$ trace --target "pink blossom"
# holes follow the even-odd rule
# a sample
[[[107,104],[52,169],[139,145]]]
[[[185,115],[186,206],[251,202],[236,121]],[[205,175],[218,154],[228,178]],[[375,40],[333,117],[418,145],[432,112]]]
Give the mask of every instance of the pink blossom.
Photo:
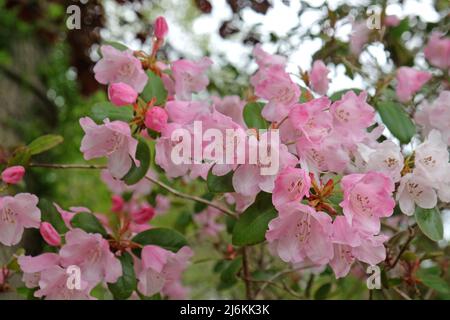
[[[23,255],[19,256],[17,260],[20,267],[23,272],[22,280],[23,280],[27,288],[33,288],[39,286],[40,275],[43,270],[50,268],[59,264],[60,258],[58,254],[52,253],[44,253],[35,257],[29,256],[25,256]]]
[[[60,249],[61,262],[63,266],[75,265],[79,267],[85,279],[90,282],[95,283],[103,280],[110,283],[114,283],[122,274],[122,268],[120,262],[109,249],[108,241],[102,238],[101,234],[89,234],[80,229],[74,229],[66,233],[65,239],[67,243]]]
[[[164,39],[164,38],[167,34],[169,30],[168,25],[164,17],[162,16],[160,16],[156,18],[154,25],[154,34],[156,38],[160,39]]]
[[[316,92],[322,95],[326,94],[327,90],[328,92],[329,81],[328,77],[329,71],[325,64],[324,64],[322,60],[317,60],[313,62],[312,68],[309,77],[311,88]]]
[[[25,173],[25,168],[22,166],[13,166],[4,170],[1,174],[1,178],[5,183],[10,184],[15,184],[19,183],[22,179]]]
[[[348,91],[342,98],[331,105],[330,110],[333,116],[335,128],[342,137],[349,143],[357,143],[362,141],[367,135],[367,128],[375,122],[375,111],[373,107],[366,103],[367,93],[365,92],[361,92],[358,97],[353,91]]]
[[[352,32],[350,38],[350,50],[353,55],[357,56],[361,53],[364,46],[369,40],[370,31],[371,31],[367,26],[365,19],[360,21],[357,21],[352,24]]]
[[[449,105],[450,97],[450,91],[442,91],[437,98],[431,103],[425,102],[420,105],[419,109],[416,113],[415,118],[416,122],[424,128],[424,132],[427,136],[432,129],[436,129],[440,131],[443,139],[446,144],[450,146],[450,109]]]
[[[300,95],[300,89],[291,79],[289,75],[283,69],[278,66],[274,66],[267,69],[261,69],[252,77],[251,82],[255,89],[255,94],[259,97],[268,100],[268,102],[263,109],[262,114],[265,119],[269,121],[280,121],[288,115],[289,111],[294,104],[298,102]]]
[[[393,15],[386,15],[384,19],[384,25],[388,27],[395,27],[399,25],[401,21],[400,20],[397,16]]]
[[[72,229],[71,222],[72,218],[78,213],[83,212],[91,212],[91,210],[87,208],[83,207],[70,207],[69,209],[70,211],[65,210],[61,208],[58,204],[54,203],[53,204],[54,206],[58,212],[65,223],[66,226],[70,229]]]
[[[333,119],[331,114],[327,110],[330,106],[330,100],[326,97],[321,97],[302,104],[296,104],[291,110],[289,114],[289,119],[291,126],[295,129],[297,136],[301,141],[303,143],[305,139],[309,142],[316,143],[320,143],[331,131],[333,127]]]
[[[243,117],[243,110],[245,105],[245,101],[242,101],[239,96],[227,96],[222,99],[218,97],[213,97],[214,106],[217,111],[229,117],[236,123],[245,128],[246,126]]]
[[[168,120],[168,116],[167,112],[163,108],[155,106],[155,107],[150,108],[146,113],[145,118],[145,126],[149,129],[153,130],[157,132],[161,132],[166,125]]]
[[[380,230],[380,218],[391,216],[395,206],[395,202],[391,195],[394,190],[394,184],[391,179],[383,174],[375,172],[371,172],[364,174],[351,174],[343,177],[341,183],[343,190],[343,200],[340,204],[349,223],[354,227],[359,229],[364,232],[372,234],[377,234]]]
[[[22,237],[25,228],[39,228],[41,217],[41,212],[37,205],[39,200],[36,196],[28,193],[20,193],[13,196],[0,197],[0,243],[7,246],[11,246],[19,243]]]
[[[397,71],[396,80],[397,78],[397,85],[396,92],[399,102],[405,102],[409,101],[416,92],[420,90],[422,86],[432,78],[431,73],[424,71],[418,71],[413,68],[405,67],[400,67]]]
[[[139,281],[138,286],[139,291],[147,296],[151,296],[159,292],[160,292],[174,299],[184,299],[185,290],[181,286],[180,282],[182,273],[187,266],[189,260],[193,254],[192,250],[188,247],[183,247],[176,253],[171,252],[159,247],[152,245],[144,247],[141,254],[142,260],[142,264],[137,272]]]
[[[185,59],[178,60],[172,63],[172,73],[175,80],[175,90],[177,98],[181,100],[190,100],[192,93],[201,91],[209,84],[209,80],[206,74],[206,70],[212,65],[212,61],[206,57],[197,62]]]
[[[352,227],[344,216],[337,216],[333,224],[333,230],[332,239],[334,246],[334,254],[333,258],[329,263],[338,279],[347,275],[354,261],[359,260],[371,265],[375,265],[385,260],[386,256],[386,250],[383,244],[388,238],[382,235],[375,236],[362,233],[358,230]]]
[[[428,43],[424,49],[425,56],[428,61],[433,65],[441,69],[448,69],[450,66],[450,38],[444,37],[442,33],[437,32],[433,32],[428,42]]]
[[[117,195],[113,195],[111,199],[112,200],[112,204],[111,211],[117,213],[122,211],[125,204],[125,202],[123,198],[121,196]]]
[[[408,173],[401,178],[399,187],[398,188],[396,198],[399,202],[399,205],[402,212],[407,215],[414,215],[415,206],[416,204],[420,207],[429,209],[435,207],[437,203],[437,198],[436,193],[433,189],[428,180],[419,174],[412,173]]]
[[[281,171],[279,173],[275,181],[275,186],[273,190],[272,197],[272,201],[274,205],[277,209],[281,208],[286,203],[295,201],[296,202],[300,201],[304,196],[309,197],[309,190],[311,186],[311,180],[308,174],[305,170],[288,166]]]
[[[123,106],[132,104],[136,101],[138,94],[132,87],[124,83],[120,82],[118,83],[113,83],[109,85],[108,90],[108,97],[111,102],[117,106]]]
[[[273,55],[266,52],[262,49],[260,44],[256,44],[253,50],[253,55],[255,58],[257,65],[258,63],[259,68],[264,68],[272,66],[279,66],[284,68],[285,65],[287,60],[285,57],[278,55]]]
[[[59,246],[61,243],[61,238],[59,234],[51,224],[47,222],[42,222],[40,228],[40,233],[43,238],[46,242],[48,244],[51,246]]]
[[[314,208],[298,203],[294,202],[287,204],[279,209],[279,216],[269,223],[269,229],[266,233],[266,239],[268,240],[271,250],[277,254],[283,261],[287,262],[296,263],[304,261],[308,259],[315,264],[326,264],[333,256],[333,247],[331,241],[331,235],[332,219],[326,214],[322,212],[317,212]]]
[[[93,120],[88,117],[80,118],[80,125],[86,133],[82,140],[80,150],[83,152],[85,160],[89,160],[106,156],[108,159],[108,168],[113,176],[117,178],[121,178],[130,170],[133,161],[138,167],[140,163],[135,157],[138,141],[132,137],[130,128],[127,123],[120,121],[109,121],[107,118],[102,125],[97,125]]]
[[[133,221],[138,224],[144,224],[151,220],[154,216],[155,212],[154,208],[149,205],[145,205],[136,210],[131,212],[131,216]]]
[[[168,114],[170,121],[179,124],[189,124],[203,115],[210,114],[211,110],[210,106],[206,103],[201,101],[170,101],[166,103],[166,110]]]
[[[224,216],[219,210],[212,207],[209,207],[201,212],[194,215],[194,219],[195,223],[199,226],[200,230],[200,236],[204,236],[204,235],[212,237],[216,237],[224,228],[223,224],[217,222],[217,218]]]

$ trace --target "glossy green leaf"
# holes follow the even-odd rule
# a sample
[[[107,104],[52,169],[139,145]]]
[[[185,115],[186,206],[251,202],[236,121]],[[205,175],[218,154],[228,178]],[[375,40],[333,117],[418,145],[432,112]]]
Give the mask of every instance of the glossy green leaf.
[[[415,215],[416,221],[419,227],[424,234],[429,238],[434,241],[440,241],[443,237],[443,223],[442,219],[441,214],[438,208],[428,209],[421,208],[417,206],[415,211]]]
[[[238,257],[229,263],[226,267],[222,272],[220,276],[220,280],[221,282],[219,286],[220,289],[225,289],[230,287],[236,283],[237,281],[237,274],[240,270],[242,267],[242,257]]]
[[[264,241],[266,232],[268,228],[268,223],[277,216],[275,209],[272,204],[271,199],[271,194],[261,192],[257,197],[254,204],[252,205],[239,216],[239,218],[234,227],[232,237],[232,244],[240,246],[249,245],[253,245]]]
[[[93,120],[97,122],[103,122],[103,120],[107,118],[111,121],[120,120],[126,122],[130,122],[133,118],[133,110],[131,106],[126,106],[118,107],[108,102],[101,102],[103,103],[98,103],[94,105],[91,111],[91,115]]]
[[[51,202],[43,198],[42,197],[39,201],[38,207],[40,208],[41,212],[41,220],[49,223],[61,234],[65,234],[68,230],[68,229],[65,223],[60,214]]]
[[[155,105],[164,105],[166,101],[167,97],[167,92],[161,79],[161,78],[151,71],[147,71],[148,81],[141,95],[144,100],[148,103],[154,96],[156,99]]]
[[[122,267],[122,275],[116,283],[109,283],[108,287],[115,299],[122,300],[128,299],[136,289],[137,285],[136,275],[135,274],[132,256],[128,252],[124,252],[118,259],[120,260]]]
[[[107,232],[96,216],[94,214],[86,212],[81,212],[83,213],[78,213],[73,217],[71,221],[71,225],[75,228],[79,228],[89,233],[98,233],[105,237],[107,236]]]
[[[334,102],[340,100],[347,92],[352,91],[356,94],[358,95],[360,94],[362,90],[361,89],[357,89],[354,88],[350,89],[345,89],[338,91],[334,93],[330,96],[330,100]]]
[[[233,172],[231,172],[223,176],[217,176],[212,173],[212,170],[210,170],[207,177],[207,182],[208,190],[213,193],[219,193],[234,192],[234,190],[232,182]]]
[[[263,118],[261,113],[263,108],[264,108],[264,103],[258,102],[251,102],[246,104],[243,110],[243,114],[244,120],[248,128],[263,129],[267,129],[268,127],[267,121]]]
[[[122,179],[127,185],[133,185],[139,182],[147,173],[149,169],[150,163],[151,158],[150,149],[148,145],[144,139],[139,138],[136,154],[136,158],[141,162],[138,168],[134,163],[129,171]]]
[[[435,268],[423,268],[419,269],[416,273],[417,278],[425,285],[441,293],[446,294],[450,294],[450,284],[445,280],[441,277],[439,268]]]
[[[389,101],[380,101],[377,105],[377,110],[381,117],[383,122],[394,136],[403,144],[407,144],[416,133],[416,129],[414,124],[406,112],[401,105],[395,102]]]
[[[171,229],[165,228],[154,228],[142,232],[136,235],[132,240],[134,242],[143,245],[157,245],[163,248],[171,251],[176,252],[181,248],[187,244],[187,242],[183,235],[176,231]],[[140,249],[135,249],[134,252],[138,255],[140,255]]]

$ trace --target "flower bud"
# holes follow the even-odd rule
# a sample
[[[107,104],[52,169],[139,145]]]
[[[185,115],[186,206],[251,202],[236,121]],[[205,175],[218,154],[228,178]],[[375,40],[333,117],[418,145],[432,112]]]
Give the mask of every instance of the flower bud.
[[[132,87],[124,83],[118,82],[120,83],[112,83],[108,88],[108,96],[110,101],[117,106],[122,106],[129,105],[135,102],[137,98],[138,94]]]
[[[112,198],[112,206],[111,211],[116,212],[116,213],[122,211],[124,206],[125,202],[121,196],[117,195],[113,195]]]
[[[169,28],[168,30],[168,25],[164,17],[160,16],[155,20],[154,29],[154,34],[156,38],[161,39],[165,39],[163,38],[167,35]]]
[[[21,166],[15,166],[7,168],[3,171],[1,175],[1,179],[6,183],[11,184],[16,184],[20,182],[23,177],[25,173],[25,168]]]
[[[43,238],[46,242],[48,244],[51,246],[59,246],[61,243],[61,238],[57,231],[55,229],[50,223],[46,222],[42,222],[40,228],[40,233]]]
[[[164,127],[166,126],[168,119],[168,115],[166,111],[162,108],[160,107],[153,107],[146,112],[145,118],[145,122],[144,122],[146,127],[157,132],[161,132]]]
[[[131,213],[132,219],[135,223],[139,224],[143,224],[148,222],[149,221],[154,217],[155,213],[155,212],[154,208],[148,205],[144,206],[138,210],[134,211]]]

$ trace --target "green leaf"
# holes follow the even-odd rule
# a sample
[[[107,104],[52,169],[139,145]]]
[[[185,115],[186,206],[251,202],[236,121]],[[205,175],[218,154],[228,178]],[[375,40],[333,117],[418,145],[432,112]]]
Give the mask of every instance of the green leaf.
[[[79,228],[89,233],[98,233],[105,237],[107,236],[107,232],[103,226],[94,214],[86,212],[81,212],[83,213],[78,213],[73,217],[71,221],[71,225],[75,228]]]
[[[171,251],[176,252],[181,248],[187,244],[187,242],[183,235],[176,231],[171,229],[163,228],[155,228],[148,230],[144,231],[136,235],[132,240],[134,242],[140,244],[144,246],[149,245],[156,245]],[[140,255],[140,248],[133,250],[138,255]]]
[[[263,118],[261,113],[264,106],[264,103],[258,102],[251,102],[246,104],[243,110],[243,117],[245,122],[248,127],[248,128],[263,129],[267,129],[268,125],[265,119]]]
[[[133,111],[132,107],[128,106],[117,107],[112,104],[108,102],[102,102],[94,105],[91,111],[91,115],[93,120],[97,122],[103,122],[103,120],[107,118],[112,121],[119,120],[129,122],[133,119]]]
[[[391,36],[398,39],[401,38],[402,34],[407,31],[410,30],[409,22],[409,18],[408,17],[404,19],[395,27],[390,27],[388,34]]]
[[[139,182],[147,173],[149,169],[151,156],[149,146],[143,138],[138,138],[138,144],[136,154],[136,158],[140,161],[140,165],[138,168],[134,162],[129,172],[121,179],[128,185],[133,185]]]
[[[445,294],[450,294],[450,286],[440,275],[440,271],[434,268],[422,268],[417,271],[416,275],[418,279],[420,279],[423,284],[437,291],[438,292]]]
[[[307,88],[300,86],[300,89],[301,93],[299,99],[299,103],[305,103],[313,99],[314,98],[312,94]]]
[[[207,208],[207,204],[206,204],[199,202],[195,202],[194,209],[194,213],[198,213],[202,211]],[[201,196],[202,198],[207,200],[210,201],[213,199],[214,195],[213,193],[209,192],[207,192]]]
[[[29,148],[25,146],[16,149],[11,157],[8,162],[8,167],[18,165],[27,166],[30,160],[31,156],[31,154]]]
[[[154,97],[156,97],[156,101],[155,105],[164,105],[166,101],[167,97],[167,92],[161,79],[161,78],[151,71],[147,71],[148,79],[147,85],[145,87],[141,95],[146,102],[148,102]]]
[[[64,140],[63,136],[50,134],[48,135],[44,135],[32,141],[28,146],[31,155],[36,155],[42,153],[51,149],[62,143]]]
[[[440,212],[438,208],[427,209],[421,208],[417,206],[415,212],[415,217],[418,225],[422,232],[429,238],[434,241],[440,241],[443,237],[443,223],[442,218]]]
[[[394,136],[403,144],[407,144],[416,133],[416,129],[414,124],[406,112],[401,105],[395,102],[389,101],[380,101],[377,105],[377,110],[381,117],[383,122]]]
[[[122,256],[118,257],[121,263],[122,267],[122,275],[116,283],[111,283],[107,285],[109,289],[113,295],[114,299],[120,300],[124,300],[129,298],[136,289],[137,283],[136,276],[134,270],[133,259],[131,255],[127,252],[123,252]]]
[[[358,95],[360,94],[362,90],[360,89],[353,88],[351,89],[345,89],[338,91],[334,93],[330,96],[330,100],[334,102],[339,100],[343,97],[342,96],[346,94],[347,92],[352,91],[356,94]]]
[[[314,294],[314,299],[317,300],[322,300],[326,299],[331,290],[332,285],[330,284],[332,283],[325,283],[316,290]]]
[[[220,279],[221,283],[219,284],[219,288],[221,289],[225,289],[230,287],[236,283],[237,282],[237,278],[236,276],[239,271],[242,267],[242,257],[238,257],[229,263],[225,269],[221,272]]]
[[[109,45],[113,47],[118,50],[123,51],[130,49],[125,45],[121,43],[113,41],[105,41],[101,44],[104,45]],[[101,56],[101,52],[99,49],[99,53]]]
[[[39,201],[39,205],[38,205],[41,211],[41,217],[42,221],[45,221],[50,223],[58,232],[58,233],[62,234],[67,233],[68,229],[65,223],[60,214],[51,202],[46,199],[41,198]]]
[[[207,185],[210,192],[215,193],[219,193],[234,192],[233,184],[232,183],[233,172],[231,172],[223,176],[217,176],[212,173],[212,170],[210,170],[207,177]]]
[[[249,245],[253,245],[264,241],[266,232],[268,228],[268,223],[277,216],[276,212],[271,201],[271,194],[261,192],[257,197],[254,204],[251,206],[241,214],[233,230],[232,239],[232,244],[240,246]]]

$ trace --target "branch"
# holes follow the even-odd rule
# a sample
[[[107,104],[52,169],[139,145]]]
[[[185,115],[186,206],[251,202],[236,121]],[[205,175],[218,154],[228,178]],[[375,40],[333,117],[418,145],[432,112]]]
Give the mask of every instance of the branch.
[[[236,220],[237,214],[230,210],[215,203],[200,197],[187,194],[177,190],[154,178],[146,176],[145,178],[150,181],[168,191],[176,196],[193,201],[202,203],[215,208],[223,212]],[[61,164],[39,163],[30,163],[29,167],[41,168],[64,169],[106,169],[106,165],[84,164]]]
[[[248,263],[248,257],[247,253],[248,253],[247,249],[248,249],[245,245],[242,249],[243,263],[243,271],[244,277],[243,279],[245,283],[246,293],[246,297],[248,300],[252,300],[252,295],[251,284],[249,280],[250,279],[250,275]]]

